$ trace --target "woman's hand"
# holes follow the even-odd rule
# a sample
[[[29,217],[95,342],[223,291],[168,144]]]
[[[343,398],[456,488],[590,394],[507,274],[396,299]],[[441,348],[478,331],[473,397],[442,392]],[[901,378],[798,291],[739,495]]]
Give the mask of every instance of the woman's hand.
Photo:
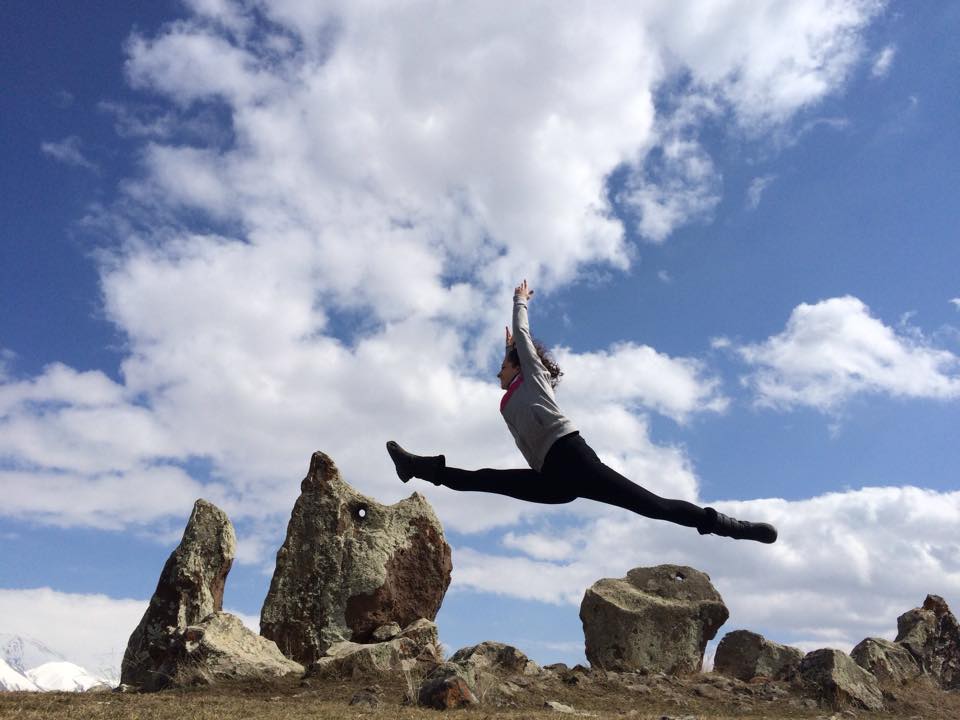
[[[519,297],[525,300],[529,300],[532,296],[534,294],[534,290],[530,289],[525,278],[522,283],[516,287],[514,293],[514,297]]]

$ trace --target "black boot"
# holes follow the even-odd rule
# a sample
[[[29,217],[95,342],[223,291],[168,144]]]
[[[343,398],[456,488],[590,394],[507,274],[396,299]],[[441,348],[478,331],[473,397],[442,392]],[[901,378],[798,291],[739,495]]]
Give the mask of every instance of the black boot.
[[[445,459],[444,455],[434,456],[422,456],[414,455],[406,451],[396,442],[391,440],[386,445],[387,450],[394,463],[399,478],[405,483],[412,477],[417,477],[440,486],[439,473],[445,466]]]
[[[719,536],[751,540],[770,544],[775,542],[778,536],[777,530],[771,525],[766,523],[753,523],[734,519],[721,513],[710,507],[706,507],[707,518],[704,524],[697,528],[700,534],[715,534]]]

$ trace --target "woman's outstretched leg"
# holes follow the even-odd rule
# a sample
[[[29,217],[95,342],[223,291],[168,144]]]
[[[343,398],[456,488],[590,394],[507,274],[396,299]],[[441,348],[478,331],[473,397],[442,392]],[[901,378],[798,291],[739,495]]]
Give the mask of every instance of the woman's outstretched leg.
[[[406,451],[394,441],[389,441],[386,447],[394,463],[398,476],[405,483],[413,476],[459,491],[485,492],[504,495],[526,501],[552,504],[571,502],[576,496],[560,488],[532,469],[511,469],[507,470],[485,469],[472,471],[446,467],[445,456],[417,456]]]
[[[437,476],[442,485],[458,491],[475,491],[499,494],[526,501],[549,504],[558,504],[570,502],[577,496],[558,486],[540,473],[530,469],[510,469],[506,470],[486,469],[471,471],[454,468],[444,468]]]
[[[581,497],[620,507],[650,518],[667,521],[696,529],[702,534],[710,533],[740,539],[750,539],[771,544],[778,534],[773,526],[763,523],[751,523],[730,518],[711,508],[702,508],[687,501],[663,498],[634,483],[603,463],[578,433],[561,439],[551,451],[543,471],[563,478],[563,485]]]
[[[592,449],[577,432],[558,440],[548,455],[543,468],[544,473],[555,477],[558,485],[562,485],[567,491],[580,497],[616,506],[655,519],[668,521],[689,527],[701,527],[708,518],[704,509],[685,501],[662,498],[634,483],[603,463]]]

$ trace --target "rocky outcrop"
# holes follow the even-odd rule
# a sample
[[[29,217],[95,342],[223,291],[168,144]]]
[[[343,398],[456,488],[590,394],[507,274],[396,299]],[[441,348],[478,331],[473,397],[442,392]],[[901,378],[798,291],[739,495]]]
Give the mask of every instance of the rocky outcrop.
[[[210,615],[200,623],[176,630],[170,634],[168,650],[158,673],[171,685],[182,686],[240,680],[269,680],[292,674],[301,675],[304,671],[303,666],[284,657],[275,644],[250,630],[235,616],[221,611]]]
[[[451,579],[451,550],[444,537],[442,527],[427,501],[417,493],[393,506],[385,506],[357,492],[342,479],[333,461],[321,451],[314,454],[290,519],[285,541],[278,552],[275,572],[261,614],[261,634],[275,641],[286,656],[306,665],[319,660],[333,644],[345,642],[368,643],[377,629],[394,621],[403,627],[421,618],[434,620]]]
[[[802,661],[800,671],[803,684],[816,695],[819,701],[836,710],[854,707],[875,711],[883,710],[883,695],[876,678],[857,664],[846,653],[833,649],[820,649],[807,654]]]
[[[159,671],[168,662],[171,638],[176,631],[199,623],[209,615],[222,609],[224,585],[236,551],[236,539],[233,527],[226,515],[211,503],[201,499],[196,501],[179,546],[170,555],[161,573],[156,590],[142,619],[130,637],[121,665],[121,684],[153,689],[164,686],[170,680]]]
[[[419,666],[422,670],[436,666],[442,659],[439,655],[436,625],[431,621],[420,619],[386,641],[362,644],[345,641],[331,645],[327,650],[327,654],[312,664],[306,672],[306,678],[329,679],[376,679],[400,676],[413,670]]]
[[[881,684],[890,687],[895,687],[906,683],[920,676],[922,671],[919,665],[912,655],[903,645],[880,638],[867,638],[860,642],[851,652],[851,658],[859,665],[876,677]]]
[[[760,635],[746,630],[738,630],[726,634],[718,645],[714,661],[714,671],[724,675],[745,681],[749,681],[756,677],[763,677],[775,680],[784,680],[792,678],[798,673],[804,654],[798,649],[772,642]]]
[[[656,567],[631,569],[624,579],[601,579],[588,589],[581,604],[580,615],[584,631],[587,657],[592,666],[617,671],[663,672],[675,675],[694,673],[701,669],[705,647],[729,616],[728,610],[706,574],[689,567],[672,565],[661,565]]]
[[[900,616],[897,621],[898,631],[896,642],[906,648],[925,672],[944,689],[960,689],[960,625],[942,597],[928,594],[921,608],[915,608]]]

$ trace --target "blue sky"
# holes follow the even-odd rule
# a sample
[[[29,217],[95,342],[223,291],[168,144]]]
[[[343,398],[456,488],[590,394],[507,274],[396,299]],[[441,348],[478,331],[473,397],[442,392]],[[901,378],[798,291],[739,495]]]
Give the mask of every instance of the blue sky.
[[[615,4],[584,14],[571,5],[381,7],[275,1],[193,0],[68,10],[46,2],[16,3],[1,31],[2,227],[0,243],[0,532],[4,549],[0,573],[0,632],[30,633],[92,665],[119,655],[197,496],[220,504],[236,523],[242,549],[227,584],[227,606],[255,624],[290,509],[313,449],[327,451],[358,490],[390,503],[417,489],[437,508],[454,551],[454,580],[439,616],[441,638],[452,649],[488,638],[514,643],[540,661],[583,661],[577,606],[586,586],[635,566],[680,561],[709,572],[732,610],[725,632],[744,626],[809,649],[895,633],[895,617],[934,592],[960,602],[956,430],[960,416],[959,74],[956,3],[851,2],[754,3]],[[589,503],[545,507],[398,483],[381,448],[387,438],[466,467],[522,464],[497,413],[499,343],[513,285],[524,276],[538,291],[530,309],[534,332],[555,348],[566,373],[557,399],[603,458],[652,490],[778,524],[782,539],[769,549],[708,537]],[[83,619],[100,644],[70,630]]]

